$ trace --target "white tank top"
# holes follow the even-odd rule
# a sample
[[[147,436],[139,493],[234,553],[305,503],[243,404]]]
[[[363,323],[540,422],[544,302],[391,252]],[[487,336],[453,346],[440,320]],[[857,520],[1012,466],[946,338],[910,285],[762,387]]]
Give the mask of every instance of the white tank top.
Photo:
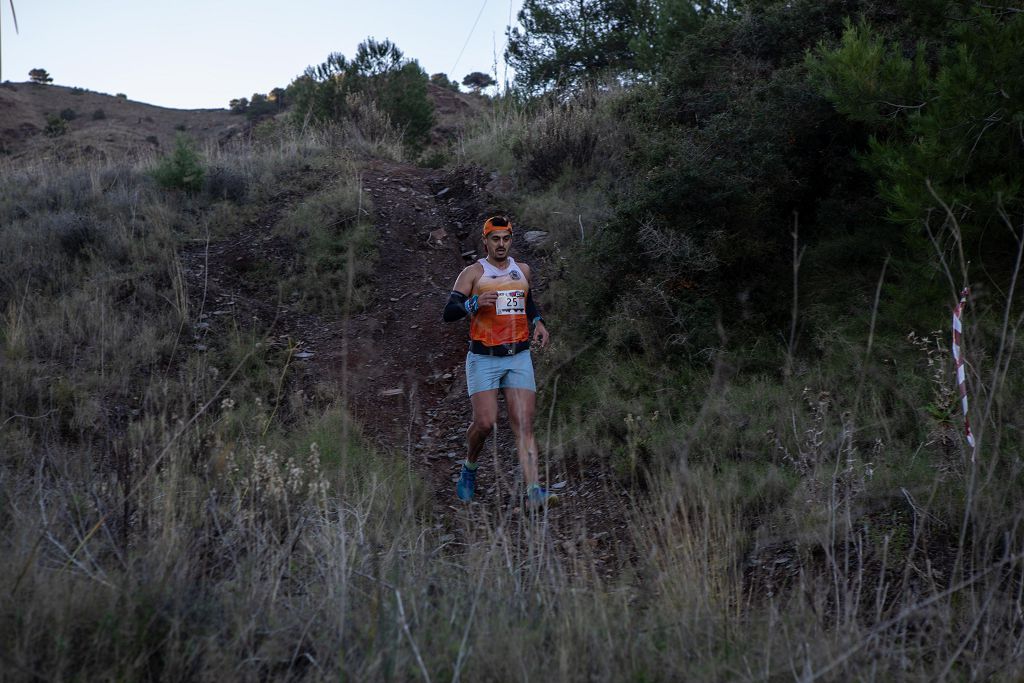
[[[508,267],[503,270],[499,269],[493,265],[485,258],[482,258],[477,261],[483,266],[483,276],[484,280],[491,279],[507,278],[513,281],[521,281],[525,283],[526,279],[523,273],[515,261],[512,257],[507,257]]]
[[[471,294],[479,295],[493,290],[498,295],[493,307],[481,307],[471,320],[470,338],[487,346],[495,346],[526,341],[529,337],[529,324],[526,314],[526,302],[529,286],[524,273],[512,258],[508,258],[507,268],[499,269],[485,259],[478,259],[484,271],[477,281]]]

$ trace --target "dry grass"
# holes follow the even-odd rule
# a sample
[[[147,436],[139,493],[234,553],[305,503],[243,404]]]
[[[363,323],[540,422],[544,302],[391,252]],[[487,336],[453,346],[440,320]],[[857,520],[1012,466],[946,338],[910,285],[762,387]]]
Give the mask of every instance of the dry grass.
[[[998,372],[978,372],[990,404],[977,460],[922,427],[913,402],[931,400],[932,370],[913,348],[892,389],[851,399],[842,387],[850,367],[812,368],[797,377],[815,390],[762,378],[737,380],[724,353],[715,373],[686,375],[685,400],[652,399],[630,393],[631,368],[579,388],[552,427],[553,458],[586,457],[586,449],[620,445],[639,496],[627,516],[637,551],[611,580],[598,572],[584,535],[576,553],[554,547],[543,516],[518,526],[457,515],[467,530],[459,546],[430,518],[423,491],[400,455],[368,449],[337,401],[320,407],[279,401],[288,359],[263,343],[261,331],[239,331],[204,354],[175,350],[178,330],[196,314],[182,293],[178,249],[224,208],[224,198],[170,196],[151,186],[142,166],[21,169],[0,190],[0,340],[0,591],[0,652],[6,679],[251,680],[733,680],[1016,679],[1023,675],[1020,473],[1014,408],[1021,387],[1003,378],[1016,344],[1006,335]],[[318,139],[296,137],[208,156],[245,180],[247,203],[258,207],[281,177],[305,167],[337,168],[337,148]],[[980,369],[997,338],[982,325],[969,330]],[[604,397],[602,412],[588,416],[587,390]]]

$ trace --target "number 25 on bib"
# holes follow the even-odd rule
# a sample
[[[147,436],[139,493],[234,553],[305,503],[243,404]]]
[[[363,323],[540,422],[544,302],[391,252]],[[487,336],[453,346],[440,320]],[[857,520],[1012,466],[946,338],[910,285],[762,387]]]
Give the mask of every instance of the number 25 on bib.
[[[525,314],[526,294],[525,290],[497,290],[496,311],[497,315],[510,315]]]

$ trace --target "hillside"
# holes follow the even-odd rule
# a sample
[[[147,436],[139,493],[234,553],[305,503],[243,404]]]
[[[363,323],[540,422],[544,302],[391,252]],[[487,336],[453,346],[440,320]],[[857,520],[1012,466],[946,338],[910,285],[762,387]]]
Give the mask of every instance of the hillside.
[[[491,544],[524,559],[541,549],[582,579],[615,580],[635,554],[627,522],[627,492],[605,468],[583,469],[571,461],[549,462],[545,476],[568,502],[546,514],[530,516],[523,506],[511,433],[502,428],[489,448],[489,470],[481,475],[479,501],[470,506],[452,505],[452,482],[469,413],[462,367],[466,330],[439,322],[451,280],[474,255],[474,226],[495,209],[491,174],[478,169],[431,170],[385,159],[355,159],[348,150],[308,140],[283,139],[282,147],[259,151],[243,145],[217,155],[219,165],[245,175],[246,195],[224,203],[215,196],[182,197],[155,191],[142,168],[111,159],[17,166],[0,200],[9,229],[0,234],[0,255],[10,264],[2,279],[6,305],[19,312],[4,319],[0,379],[5,419],[0,424],[0,442],[9,447],[3,476],[30,476],[18,440],[57,437],[95,463],[97,473],[66,482],[85,492],[107,479],[133,500],[135,484],[193,461],[225,485],[250,488],[244,507],[263,518],[262,506],[305,506],[322,486],[338,502],[371,496],[364,511],[380,531],[425,538],[438,554]],[[189,406],[203,445],[160,428],[150,436],[170,449],[163,454],[146,448],[132,464],[120,458],[140,426],[173,420],[164,390],[191,404],[189,393],[210,391],[207,406]],[[42,372],[69,391],[69,403],[27,422],[15,404],[48,399],[18,379],[23,372]],[[141,506],[114,510],[108,498],[94,509],[100,524],[130,538],[152,518]],[[71,304],[82,349],[43,360],[41,349],[72,329],[50,316]],[[279,454],[302,458],[301,481],[275,493]],[[11,660],[18,672],[52,669],[27,651]],[[273,514],[246,532],[254,540],[291,516]],[[28,281],[41,290],[17,301],[7,296],[14,283]],[[544,280],[544,261],[524,244],[517,255],[534,262],[539,284]],[[33,571],[18,587],[28,597],[48,580]],[[100,287],[92,303],[70,304],[78,288]],[[105,182],[79,189],[75,179],[86,168]],[[207,385],[220,368],[230,373],[220,390]],[[190,562],[189,554],[167,548],[159,557]],[[0,612],[0,631],[7,632],[11,612]],[[189,537],[201,530],[188,523],[178,528]],[[138,233],[134,238],[112,227],[119,223]],[[20,232],[26,221],[43,221],[28,233]],[[120,259],[125,248],[137,255],[127,263]],[[143,664],[152,675],[166,665]],[[194,504],[178,498],[180,511]],[[31,651],[49,650],[41,641]]]
[[[0,155],[16,158],[45,156],[113,159],[169,150],[179,133],[184,133],[202,145],[222,145],[249,130],[251,124],[243,116],[235,115],[225,109],[186,110],[161,107],[84,89],[42,84],[6,82],[0,85]],[[430,138],[435,145],[445,145],[454,140],[488,105],[484,98],[457,92],[428,83],[427,94],[434,106],[435,122]],[[59,137],[50,137],[45,134],[48,116],[60,116],[61,112],[73,112],[73,118],[67,122],[67,132]]]
[[[38,131],[39,117],[89,93],[20,84],[6,90],[13,148],[0,163],[0,575],[0,660],[7,680],[770,681],[1015,681],[1024,678],[1024,459],[1024,375],[1016,371],[1024,325],[1020,280],[1024,258],[1024,75],[1016,66],[1024,39],[1024,13],[948,0],[879,4],[858,0],[797,0],[711,7],[657,0],[643,23],[626,3],[526,2],[524,31],[510,35],[518,91],[492,100],[441,89],[391,43],[368,40],[351,60],[335,53],[286,93],[303,117],[282,115],[252,134],[228,112],[176,112],[128,102],[114,117],[70,117],[68,132],[53,139]],[[513,221],[513,256],[526,264],[552,343],[530,351],[537,378],[535,428],[542,481],[561,496],[560,506],[528,507],[505,402],[482,454],[476,495],[468,505],[454,496],[472,412],[465,381],[467,322],[440,320],[455,274],[481,255],[480,225],[499,212]],[[202,144],[170,146],[160,137],[184,126]]]
[[[247,127],[244,118],[232,115],[226,110],[183,110],[160,107],[115,96],[64,86],[6,82],[0,86],[0,154],[16,157],[52,154],[58,156],[78,155],[96,159],[116,158],[169,149],[178,133],[183,132],[203,144],[211,143],[220,144],[240,134]],[[45,136],[48,116],[60,116],[61,112],[73,112],[73,118],[67,122],[67,133],[58,137]]]
[[[483,113],[489,110],[491,106],[488,99],[451,90],[432,83],[427,83],[427,94],[434,107],[435,122],[431,134],[431,144],[442,146],[453,142],[466,130],[467,126],[477,121]]]

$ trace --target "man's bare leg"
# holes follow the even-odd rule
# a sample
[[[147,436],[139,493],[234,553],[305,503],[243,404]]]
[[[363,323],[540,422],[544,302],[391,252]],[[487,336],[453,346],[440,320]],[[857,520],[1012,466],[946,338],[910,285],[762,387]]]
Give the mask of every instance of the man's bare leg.
[[[536,394],[533,390],[514,388],[505,388],[505,394],[511,426],[515,436],[519,460],[527,488],[539,483],[538,468],[538,453],[533,428]]]
[[[473,421],[467,432],[467,461],[475,465],[487,439],[491,435],[497,416],[497,399],[498,389],[477,392],[470,396],[473,412]]]

